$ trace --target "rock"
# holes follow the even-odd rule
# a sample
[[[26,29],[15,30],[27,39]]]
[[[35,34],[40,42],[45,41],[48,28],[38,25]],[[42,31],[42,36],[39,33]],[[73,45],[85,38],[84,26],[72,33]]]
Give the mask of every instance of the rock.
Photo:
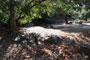
[[[88,44],[81,44],[80,47],[80,51],[86,55],[89,56],[90,59],[90,45]]]
[[[52,36],[42,42],[52,44],[57,44],[62,41],[61,40],[58,36]]]

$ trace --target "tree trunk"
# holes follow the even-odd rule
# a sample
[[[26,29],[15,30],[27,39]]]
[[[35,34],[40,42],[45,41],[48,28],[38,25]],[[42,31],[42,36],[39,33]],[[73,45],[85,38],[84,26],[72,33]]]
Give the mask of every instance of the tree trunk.
[[[86,23],[87,21],[87,16],[85,19]]]
[[[9,8],[10,10],[10,15],[9,22],[11,31],[12,30],[16,30],[17,28],[16,22],[16,18],[14,9],[14,5],[13,0],[9,0],[10,4]]]
[[[65,23],[68,24],[68,20],[66,16],[65,17]]]

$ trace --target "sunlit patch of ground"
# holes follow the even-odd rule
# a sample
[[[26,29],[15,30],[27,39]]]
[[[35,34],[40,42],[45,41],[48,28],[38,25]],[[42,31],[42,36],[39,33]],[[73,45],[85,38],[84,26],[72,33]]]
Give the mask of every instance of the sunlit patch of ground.
[[[29,28],[31,27],[25,28],[20,29],[23,30],[25,34],[34,33],[39,34],[41,37],[46,38],[48,36],[55,35],[59,37],[63,37],[68,38],[71,40],[75,39],[79,41],[80,42],[84,41],[84,43],[87,43],[85,42],[90,43],[90,38],[89,40],[90,36],[89,37],[90,33],[90,27],[89,29],[90,25],[78,24],[72,24],[74,25],[69,24],[67,25],[53,25],[54,29],[50,28],[47,29],[47,28],[40,27],[40,26],[33,27]]]

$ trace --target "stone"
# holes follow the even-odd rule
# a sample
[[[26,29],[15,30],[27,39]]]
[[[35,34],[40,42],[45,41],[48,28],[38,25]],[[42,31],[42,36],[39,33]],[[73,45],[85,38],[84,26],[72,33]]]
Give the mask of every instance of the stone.
[[[62,41],[61,40],[58,36],[52,36],[42,42],[52,44],[57,44]]]
[[[80,47],[80,51],[86,55],[89,56],[90,59],[90,45],[88,44],[81,44]]]

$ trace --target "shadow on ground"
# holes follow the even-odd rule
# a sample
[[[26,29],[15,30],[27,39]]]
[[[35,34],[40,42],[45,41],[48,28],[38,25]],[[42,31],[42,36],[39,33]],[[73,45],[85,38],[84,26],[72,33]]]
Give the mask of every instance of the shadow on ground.
[[[71,41],[67,39],[64,38],[64,36],[62,40],[60,37],[58,37],[53,35],[43,41],[43,39],[40,39],[42,38],[38,35],[32,34],[34,33],[24,36],[21,34],[20,36],[18,33],[14,33],[14,35],[13,33],[11,37],[11,35],[7,35],[2,38],[0,42],[0,60],[26,60],[24,59],[29,60],[67,60],[65,59],[72,60],[81,60],[85,59],[83,60],[88,60],[88,56],[86,59],[85,56],[85,55],[80,53],[80,50],[78,49],[80,49],[78,44],[75,43],[75,41]],[[53,43],[52,41],[53,39]],[[16,39],[18,40],[15,40]]]
[[[90,25],[88,24],[69,24],[65,25],[53,25],[54,30],[55,29],[59,29],[66,32],[72,33],[76,33],[80,32],[83,33],[83,34],[88,36],[89,38],[90,36]]]
[[[2,38],[0,40],[0,60],[26,60],[24,59],[29,60],[67,60],[65,59],[70,60],[89,60],[89,57],[85,55],[81,52],[80,53],[80,48],[79,44],[75,43],[75,42],[73,39],[72,41],[68,39],[63,37],[61,38],[55,35],[49,36],[49,38],[43,40],[43,38],[38,35],[33,34],[25,35],[24,35],[20,33],[19,35],[19,32],[16,32],[12,34],[6,34],[2,35],[2,34],[0,35]],[[83,25],[79,24],[81,25],[58,25],[60,26],[56,25],[56,27],[54,24],[53,29],[56,29],[72,33],[72,32],[76,33],[79,32],[83,32],[87,34],[88,34],[88,33],[90,29],[90,27],[89,29],[90,25],[86,25],[82,24]],[[54,32],[58,31],[56,30],[57,31],[52,31]]]

